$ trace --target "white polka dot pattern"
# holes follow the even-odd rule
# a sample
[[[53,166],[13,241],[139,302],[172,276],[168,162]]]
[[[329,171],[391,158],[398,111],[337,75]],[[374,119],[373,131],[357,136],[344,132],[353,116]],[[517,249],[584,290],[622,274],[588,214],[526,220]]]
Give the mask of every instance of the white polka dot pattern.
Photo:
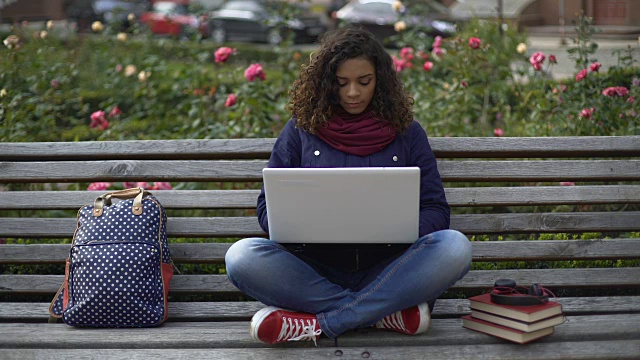
[[[133,327],[152,326],[160,324],[166,319],[167,300],[165,296],[173,272],[167,273],[171,259],[167,246],[166,227],[166,215],[161,205],[150,194],[143,198],[143,211],[141,215],[134,215],[132,211],[133,199],[120,201],[105,207],[102,215],[98,217],[93,216],[93,206],[85,206],[78,212],[78,224],[70,254],[68,270],[66,275],[67,287],[63,287],[52,303],[50,311],[54,317],[61,315],[65,323],[76,326],[109,327]],[[67,297],[66,307],[63,303]]]

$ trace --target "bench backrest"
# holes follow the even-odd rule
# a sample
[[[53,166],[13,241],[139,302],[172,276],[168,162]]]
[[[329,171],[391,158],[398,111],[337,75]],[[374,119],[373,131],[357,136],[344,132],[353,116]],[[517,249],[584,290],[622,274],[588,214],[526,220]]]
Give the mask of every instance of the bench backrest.
[[[511,278],[522,284],[538,282],[554,289],[589,287],[640,287],[640,267],[629,266],[602,268],[569,263],[578,260],[619,260],[640,259],[640,136],[618,137],[514,138],[432,138],[430,143],[439,161],[438,166],[445,183],[447,199],[453,208],[451,226],[473,238],[474,269],[453,287],[457,290],[487,289],[497,278]],[[75,212],[80,206],[91,203],[100,192],[84,190],[89,182],[168,181],[180,190],[152,191],[169,212],[168,233],[174,261],[179,264],[222,264],[230,242],[243,237],[264,235],[255,218],[255,206],[261,180],[261,171],[266,164],[275,139],[237,139],[51,143],[0,143],[0,188],[11,191],[0,191],[0,239],[29,239],[28,244],[0,244],[0,266],[8,264],[62,264],[68,253],[68,243],[76,227]],[[223,266],[214,267],[213,274],[203,274],[189,267],[172,282],[172,294],[204,294],[223,298],[240,294],[226,279]],[[60,275],[28,275],[0,274],[0,294],[18,295],[41,294],[53,295],[63,281]],[[545,261],[567,261],[567,269],[546,269]],[[539,241],[548,233],[567,233],[568,239]],[[582,233],[602,233],[589,241]],[[514,265],[510,262],[526,262],[525,269]],[[561,186],[559,182],[576,182],[576,186]]]

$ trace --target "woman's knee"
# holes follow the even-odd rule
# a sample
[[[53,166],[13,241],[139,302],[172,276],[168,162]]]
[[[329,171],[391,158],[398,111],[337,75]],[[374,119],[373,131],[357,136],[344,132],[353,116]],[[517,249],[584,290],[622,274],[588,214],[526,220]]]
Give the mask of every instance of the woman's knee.
[[[452,265],[457,264],[463,267],[470,267],[472,259],[472,247],[471,243],[466,236],[457,230],[448,229],[433,233],[432,235],[440,241],[443,249],[443,256],[447,257]]]
[[[250,266],[254,263],[255,256],[256,256],[261,245],[266,244],[271,240],[259,238],[246,238],[237,241],[230,246],[225,255],[225,263],[228,274],[234,273],[237,270]]]

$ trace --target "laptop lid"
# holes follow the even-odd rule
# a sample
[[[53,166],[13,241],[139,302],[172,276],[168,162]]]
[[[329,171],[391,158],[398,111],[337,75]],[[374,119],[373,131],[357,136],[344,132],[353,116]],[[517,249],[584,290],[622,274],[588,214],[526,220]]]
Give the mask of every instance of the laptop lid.
[[[419,211],[420,170],[416,167],[359,167],[357,168],[264,168],[263,172],[270,236],[272,240],[282,243],[413,243],[418,239]]]

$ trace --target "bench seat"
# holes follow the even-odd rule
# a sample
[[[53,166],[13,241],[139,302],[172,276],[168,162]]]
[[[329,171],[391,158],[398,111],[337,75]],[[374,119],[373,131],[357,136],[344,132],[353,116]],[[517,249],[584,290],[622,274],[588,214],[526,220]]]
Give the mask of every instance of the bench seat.
[[[148,358],[153,351],[167,351],[159,353],[163,359],[180,354],[187,356],[225,356],[221,358],[320,358],[335,357],[342,352],[339,358],[415,358],[446,359],[511,358],[540,359],[541,353],[532,349],[546,349],[552,359],[583,358],[631,358],[637,356],[640,349],[640,341],[636,332],[640,315],[622,315],[611,315],[569,316],[566,323],[556,328],[553,335],[526,346],[508,344],[502,340],[462,328],[461,319],[435,319],[427,333],[419,336],[407,336],[386,331],[363,329],[351,331],[339,337],[337,343],[327,338],[321,338],[316,349],[311,342],[277,345],[269,349],[247,337],[248,322],[170,322],[158,328],[144,329],[105,329],[71,330],[65,324],[3,324],[2,329],[8,336],[0,337],[0,347],[15,349],[13,354],[17,356],[40,353],[38,358],[52,358],[66,354],[82,353],[96,355],[99,348],[116,358],[112,350],[120,351],[118,358],[129,357],[137,352],[142,357]]]
[[[473,269],[437,301],[430,330],[424,335],[408,336],[372,329],[350,330],[335,341],[322,337],[315,348],[311,342],[267,346],[249,338],[249,318],[264,305],[242,295],[224,275],[224,255],[233,241],[247,236],[265,236],[256,220],[255,207],[260,181],[275,139],[192,140],[35,143],[0,143],[0,350],[3,359],[118,358],[198,358],[265,359],[332,358],[527,359],[638,358],[640,353],[640,136],[611,137],[501,138],[430,138],[452,211],[451,226],[472,238]],[[175,275],[170,288],[169,321],[161,327],[144,329],[76,329],[60,323],[48,323],[48,302],[63,281],[63,265],[76,224],[75,212],[103,192],[85,191],[88,182],[169,181],[179,189],[153,192],[168,212],[169,247],[174,261],[183,272]],[[462,328],[461,316],[470,313],[467,297],[487,291],[498,278],[511,278],[523,285],[538,282],[555,292],[568,320],[555,328],[554,334],[523,346]]]

